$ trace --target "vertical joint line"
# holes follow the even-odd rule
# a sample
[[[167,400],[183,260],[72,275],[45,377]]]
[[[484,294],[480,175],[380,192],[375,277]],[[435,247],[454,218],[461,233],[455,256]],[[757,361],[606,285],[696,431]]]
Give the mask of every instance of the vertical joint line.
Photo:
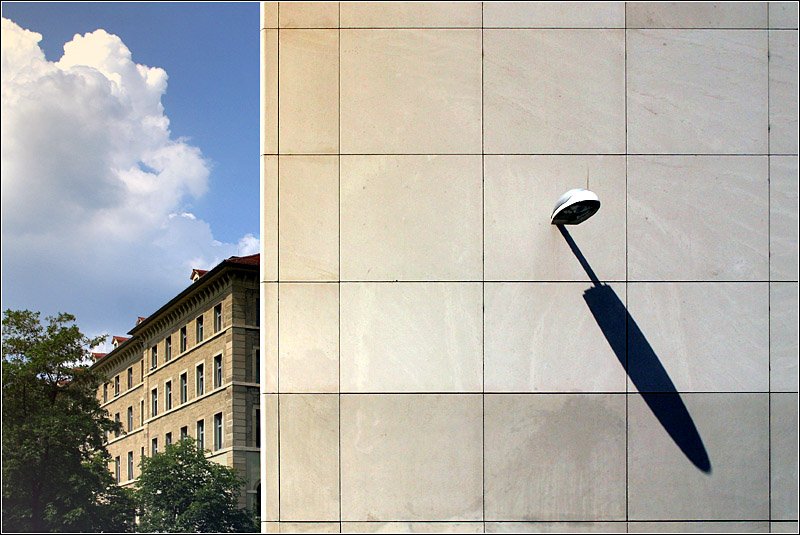
[[[341,281],[342,277],[341,268],[341,155],[342,151],[341,144],[341,134],[342,130],[341,119],[341,8],[341,2],[338,2],[338,39],[337,43],[338,53],[338,62],[337,66],[338,76],[338,138],[337,142],[338,152],[338,197],[337,201],[338,215],[338,227],[337,231],[338,243],[338,282],[337,286],[338,300],[337,306],[338,326],[337,353],[338,377],[338,479],[339,517],[339,532],[342,533],[342,496],[341,427],[341,314]]]
[[[485,131],[484,108],[484,87],[485,83],[484,76],[484,14],[485,4],[481,1],[481,125],[481,166],[482,188],[481,207],[482,225],[481,229],[482,253],[482,265],[481,288],[482,292],[481,323],[482,365],[482,383],[481,410],[482,414],[481,425],[482,448],[481,463],[482,487],[482,509],[483,531],[486,532],[486,495],[485,472],[486,457],[485,438],[486,421],[485,414],[485,304],[485,281],[486,277],[485,270]]]
[[[276,208],[277,230],[277,246],[276,261],[277,265],[276,282],[276,356],[276,385],[277,453],[277,522],[281,522],[281,480],[280,476],[281,466],[280,446],[281,442],[280,409],[280,298],[280,183],[281,176],[280,167],[280,51],[280,2],[277,3],[276,26],[277,41],[276,90],[277,99],[276,122],[277,163]]]
[[[766,79],[767,89],[767,127],[766,131],[767,139],[767,224],[768,231],[767,236],[768,263],[767,286],[767,301],[768,305],[767,318],[768,362],[768,476],[768,520],[772,522],[772,459],[771,452],[772,448],[771,433],[772,427],[771,386],[771,285],[772,278],[771,267],[771,141],[770,131],[771,127],[770,120],[771,105],[770,96],[771,89],[770,76],[770,65],[771,61],[770,38],[771,33],[769,19],[770,2],[767,2],[767,75]]]
[[[628,265],[628,153],[628,101],[627,82],[628,78],[627,65],[628,52],[627,47],[627,2],[625,2],[623,15],[624,19],[624,47],[623,51],[624,79],[624,86],[625,154],[625,296],[626,306],[629,306]],[[625,495],[625,519],[629,520],[629,422],[629,411],[628,380],[626,376],[625,381]],[[629,370],[628,333],[628,322],[626,318],[625,327],[625,369]],[[630,530],[626,521],[626,532]]]

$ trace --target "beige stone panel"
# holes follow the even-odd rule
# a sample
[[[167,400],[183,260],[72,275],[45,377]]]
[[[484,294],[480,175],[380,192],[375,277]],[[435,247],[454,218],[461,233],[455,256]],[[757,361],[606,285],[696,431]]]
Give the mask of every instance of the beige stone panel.
[[[664,425],[654,416],[653,411],[640,396],[628,396],[628,472],[629,520],[764,520],[769,516],[769,435],[768,394],[738,393],[681,393],[680,397],[690,417],[690,421],[677,417],[675,411],[670,411]],[[688,444],[687,450],[697,459],[696,451],[704,450],[709,462],[707,471],[699,469],[676,444],[670,434],[685,437],[690,426],[696,427],[700,444]],[[674,399],[677,394],[658,394],[654,401]],[[655,405],[661,409],[669,407],[669,402]]]
[[[339,148],[339,30],[281,30],[279,36],[280,43],[279,112],[279,149],[281,154],[336,154]]]
[[[475,154],[481,152],[481,30],[342,30],[341,35],[341,151],[350,154]]]
[[[261,195],[261,226],[260,277],[262,282],[269,281],[276,281],[278,277],[278,156],[262,156]]]
[[[482,273],[482,173],[480,156],[343,156],[341,166],[341,237],[342,279],[349,280],[480,280]]]
[[[628,152],[647,154],[765,154],[767,149],[767,32],[740,30],[629,30],[627,34],[627,116]]]
[[[281,394],[279,401],[280,441],[280,515],[282,521],[325,520],[339,520],[339,396],[334,394],[303,395],[299,394]]]
[[[625,158],[616,156],[486,156],[485,161],[485,271],[487,280],[575,280],[588,281],[589,278],[558,228],[549,222],[552,209],[559,197],[569,189],[587,186],[598,195],[602,204],[597,214],[587,224],[565,227],[597,276],[603,280],[625,280]]]
[[[794,1],[789,2],[769,2],[769,24],[770,28],[785,28],[798,29],[798,3]]]
[[[342,28],[419,28],[426,27],[445,28],[449,27],[462,28],[481,28],[481,4],[477,2],[341,2],[341,16]]]
[[[262,309],[262,320],[260,332],[261,340],[260,354],[261,366],[260,376],[262,393],[278,393],[278,365],[279,361],[278,350],[278,283],[262,283],[262,292],[260,302]]]
[[[771,377],[770,388],[771,392],[798,392],[798,370],[800,347],[798,340],[798,322],[800,298],[798,290],[798,283],[770,283],[770,373]]]
[[[625,28],[625,2],[485,2],[484,7],[484,27],[489,28],[495,27],[510,28]]]
[[[279,2],[279,20],[280,28],[337,28],[339,24],[339,2],[300,2],[290,1],[290,2]]]
[[[627,2],[627,28],[748,28],[752,29],[767,28],[767,7],[766,2]]]
[[[278,27],[277,21],[278,15],[278,2],[261,2],[262,29],[267,28],[274,29]]]
[[[771,494],[771,520],[793,520],[798,518],[798,394],[771,394],[770,444]]]
[[[605,336],[617,337],[624,340],[626,318],[624,305],[625,297],[625,284],[614,284],[609,287],[611,303],[601,309],[609,332],[605,335],[584,299],[584,292],[591,286],[581,283],[487,283],[485,287],[485,345],[484,372],[486,391],[527,392],[626,392],[626,382],[624,349],[618,358]]]
[[[768,161],[767,157],[721,156],[643,156],[628,158],[628,259],[630,279],[652,281],[736,280],[741,281],[767,280],[769,272],[768,261],[769,228],[768,223]]]
[[[770,533],[798,533],[798,522],[770,522]]]
[[[626,533],[626,522],[584,522],[486,522],[486,533]]]
[[[281,522],[279,525],[279,533],[340,533],[340,522]]]
[[[342,533],[454,533],[483,533],[484,522],[342,522]]]
[[[636,533],[661,533],[665,532],[680,533],[769,533],[769,522],[628,522],[629,532]]]
[[[798,31],[775,31],[769,33],[769,90],[770,154],[798,154]]]
[[[338,284],[318,283],[284,283],[280,289],[280,392],[338,393],[339,383],[339,289]]]
[[[261,31],[261,41],[262,51],[260,77],[261,93],[260,112],[262,116],[261,127],[262,125],[261,148],[261,154],[277,154],[278,150],[278,31],[265,29]]]
[[[341,285],[341,388],[343,392],[480,392],[482,383],[482,283],[353,283]]]
[[[279,276],[282,281],[325,280],[337,280],[339,263],[339,179],[338,156],[285,156],[280,158],[279,167]]]
[[[482,400],[480,394],[429,394],[401,395],[382,394],[378,395],[341,395],[342,521],[476,521],[482,519]]]
[[[771,156],[770,161],[770,276],[770,280],[798,280],[798,214],[800,210],[800,203],[798,199],[798,156]]]
[[[630,283],[627,287],[627,306],[631,317],[664,369],[663,373],[655,373],[653,361],[641,339],[636,339],[632,326],[628,326],[628,366],[632,378],[641,378],[633,388],[649,392],[766,392],[769,388],[769,328],[768,283]]]
[[[485,401],[485,511],[487,521],[512,520],[584,520],[588,521],[621,520],[625,518],[625,394],[486,394]]]
[[[279,516],[279,481],[278,476],[279,472],[278,441],[278,394],[262,394],[261,399],[261,489],[262,494],[261,515],[262,520],[277,521]]]
[[[485,152],[499,154],[525,154],[548,153],[599,154],[625,153],[625,30],[546,30],[484,30],[484,82]]]

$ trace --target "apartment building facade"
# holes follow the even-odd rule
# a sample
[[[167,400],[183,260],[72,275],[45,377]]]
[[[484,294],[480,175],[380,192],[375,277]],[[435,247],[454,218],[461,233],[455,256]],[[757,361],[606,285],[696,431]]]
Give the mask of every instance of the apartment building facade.
[[[127,338],[113,337],[113,351],[98,358],[92,366],[108,378],[99,390],[98,397],[110,416],[122,423],[122,432],[108,438],[108,449],[112,459],[111,470],[120,486],[132,485],[139,476],[141,458],[164,450],[166,446],[187,436],[197,440],[210,460],[235,468],[246,481],[240,504],[251,509],[257,506],[259,487],[259,327],[257,278],[259,254],[245,257],[231,257],[207,272],[194,270],[192,284],[150,316],[140,319]]]
[[[262,7],[261,235],[263,460],[263,532],[443,532],[694,531],[798,532],[798,11],[796,2],[263,2]],[[572,187],[597,192],[603,206],[590,220],[567,229],[549,223],[554,203]]]

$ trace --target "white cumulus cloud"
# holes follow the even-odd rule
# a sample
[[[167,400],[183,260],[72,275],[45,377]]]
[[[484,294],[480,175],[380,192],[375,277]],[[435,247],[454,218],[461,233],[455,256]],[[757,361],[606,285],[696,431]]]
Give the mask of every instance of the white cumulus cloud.
[[[56,62],[47,61],[39,45],[42,35],[26,30],[4,17],[2,24],[2,213],[3,305],[12,308],[32,308],[48,313],[63,311],[75,313],[82,328],[93,335],[106,329],[117,335],[133,327],[136,316],[149,314],[188,284],[191,267],[208,269],[226,257],[258,253],[258,238],[249,233],[234,244],[215,241],[210,225],[187,210],[190,202],[206,193],[212,169],[199,148],[171,136],[168,117],[161,102],[169,78],[163,69],[136,64],[122,39],[101,29],[74,38],[64,45],[64,55]]]

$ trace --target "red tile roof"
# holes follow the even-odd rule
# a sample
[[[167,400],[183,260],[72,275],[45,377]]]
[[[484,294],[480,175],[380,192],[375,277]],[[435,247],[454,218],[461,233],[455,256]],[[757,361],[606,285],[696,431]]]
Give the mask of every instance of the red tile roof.
[[[245,265],[258,266],[260,261],[260,255],[259,253],[243,257],[233,256],[227,259],[228,262]]]
[[[235,264],[251,266],[258,266],[260,261],[260,254],[251,255],[242,257],[237,256],[233,256],[226,259],[218,265],[227,264]],[[197,281],[210,271],[194,268],[191,273],[190,278],[193,281]]]

